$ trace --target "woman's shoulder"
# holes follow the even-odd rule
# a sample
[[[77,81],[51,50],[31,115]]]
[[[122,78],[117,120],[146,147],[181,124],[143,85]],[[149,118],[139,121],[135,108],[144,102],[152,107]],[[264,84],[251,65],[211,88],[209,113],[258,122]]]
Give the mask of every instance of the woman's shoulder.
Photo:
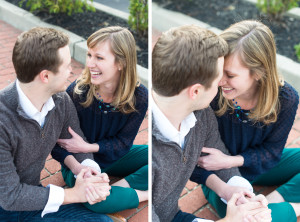
[[[299,103],[299,97],[298,93],[289,83],[285,82],[284,83],[284,84],[280,89],[279,97],[282,108],[287,108],[296,106],[297,107]]]
[[[140,85],[136,87],[135,90],[136,103],[148,105],[148,89],[142,84],[138,84]]]

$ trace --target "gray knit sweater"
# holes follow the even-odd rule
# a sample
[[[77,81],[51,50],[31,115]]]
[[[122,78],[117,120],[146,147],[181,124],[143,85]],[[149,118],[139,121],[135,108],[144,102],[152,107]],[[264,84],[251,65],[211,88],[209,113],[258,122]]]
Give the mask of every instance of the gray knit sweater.
[[[153,221],[170,222],[178,211],[178,200],[183,189],[191,175],[197,163],[197,161],[203,147],[212,147],[217,148],[228,154],[228,152],[220,138],[216,119],[211,107],[198,111],[194,112],[197,122],[185,138],[185,143],[183,151],[180,146],[174,142],[168,141],[159,131],[155,123],[155,119],[153,117],[152,130],[152,189],[153,207],[152,209]],[[241,175],[236,167],[230,169],[217,171],[216,173],[222,180],[226,181],[235,175]]]
[[[39,186],[40,174],[45,164],[45,160],[55,145],[58,138],[70,138],[67,128],[71,126],[79,135],[83,136],[79,126],[79,123],[75,108],[69,96],[64,92],[53,95],[55,106],[46,116],[45,123],[43,128],[34,120],[29,118],[24,112],[19,104],[18,95],[15,82],[0,92],[0,205],[4,210],[15,211],[27,211],[40,210],[44,208],[47,202],[49,194],[49,189]],[[87,158],[93,159],[92,154],[79,154],[74,156],[79,162]]]

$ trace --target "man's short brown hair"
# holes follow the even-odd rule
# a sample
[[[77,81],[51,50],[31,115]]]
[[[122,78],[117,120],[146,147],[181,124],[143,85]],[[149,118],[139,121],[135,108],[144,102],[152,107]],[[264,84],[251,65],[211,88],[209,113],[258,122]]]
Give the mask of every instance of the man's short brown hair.
[[[58,49],[63,47],[67,45],[69,41],[68,36],[62,32],[51,28],[46,28],[38,27],[30,30],[19,35],[16,42],[13,50],[13,54],[12,58],[14,67],[16,72],[17,78],[20,82],[27,83],[33,81],[36,76],[43,70],[48,70],[57,73],[62,61],[58,53]]]
[[[152,55],[152,85],[155,92],[163,96],[174,96],[178,94],[185,88],[197,83],[202,84],[205,88],[209,88],[211,84],[218,74],[217,60],[226,54],[228,49],[227,44],[224,40],[212,32],[194,25],[189,25],[171,29],[163,34],[162,35],[154,47]]]

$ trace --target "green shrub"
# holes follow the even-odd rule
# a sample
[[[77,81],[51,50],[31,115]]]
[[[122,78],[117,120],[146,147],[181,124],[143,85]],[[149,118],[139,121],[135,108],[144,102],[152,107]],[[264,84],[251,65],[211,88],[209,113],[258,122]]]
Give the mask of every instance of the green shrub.
[[[294,47],[296,55],[299,61],[300,61],[300,43],[294,46]]]
[[[284,13],[290,9],[298,6],[298,0],[258,0],[257,3],[257,8],[261,11],[265,13],[271,17],[276,19],[280,19]]]
[[[47,12],[56,14],[59,13],[64,13],[69,15],[70,16],[75,13],[81,13],[85,11],[91,11],[95,12],[95,8],[91,5],[87,3],[87,0],[28,0],[25,6],[29,8],[31,12],[38,11],[47,11]],[[21,7],[23,4],[26,0],[21,0],[19,4]],[[90,1],[93,2],[93,0]]]
[[[136,30],[139,35],[141,35],[146,36],[148,32],[148,1],[146,0],[130,0],[130,5],[129,7],[130,13],[128,21],[129,26],[134,30]]]

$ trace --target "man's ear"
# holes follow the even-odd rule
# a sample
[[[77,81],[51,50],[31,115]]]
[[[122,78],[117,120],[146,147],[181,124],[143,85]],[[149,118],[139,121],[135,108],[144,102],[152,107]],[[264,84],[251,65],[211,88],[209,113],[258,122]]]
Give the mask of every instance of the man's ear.
[[[201,95],[204,88],[201,84],[197,83],[198,84],[191,85],[188,90],[188,94],[190,98],[194,100],[195,99],[198,97],[199,97],[200,93]]]
[[[49,78],[50,72],[49,70],[42,70],[39,74],[39,76],[40,80],[44,83],[48,83],[49,82]]]

